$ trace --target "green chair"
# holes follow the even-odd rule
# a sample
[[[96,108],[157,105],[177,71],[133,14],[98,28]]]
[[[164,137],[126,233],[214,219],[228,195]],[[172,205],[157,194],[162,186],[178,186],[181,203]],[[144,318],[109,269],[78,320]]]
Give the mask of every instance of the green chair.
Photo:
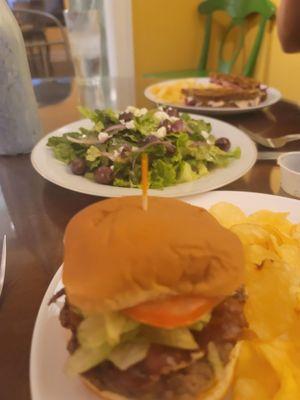
[[[178,78],[204,76],[208,76],[207,65],[211,38],[211,34],[213,15],[214,11],[226,11],[231,17],[231,22],[226,31],[221,41],[219,50],[217,72],[230,73],[243,47],[245,39],[244,29],[247,18],[253,14],[260,14],[260,19],[257,34],[251,51],[248,60],[243,69],[242,74],[246,76],[253,76],[258,55],[260,50],[264,34],[268,20],[275,16],[276,8],[270,0],[204,0],[198,7],[198,12],[206,17],[204,36],[204,41],[198,67],[196,70],[172,71],[167,72],[146,74],[145,77],[152,78]],[[229,34],[234,27],[239,27],[239,36],[235,44],[235,48],[231,58],[227,62],[223,56],[225,43]]]

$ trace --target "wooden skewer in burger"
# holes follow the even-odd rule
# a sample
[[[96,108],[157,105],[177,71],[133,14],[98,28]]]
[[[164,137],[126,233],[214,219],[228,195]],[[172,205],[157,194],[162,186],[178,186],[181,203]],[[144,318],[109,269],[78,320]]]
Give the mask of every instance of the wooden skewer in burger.
[[[144,154],[142,154],[142,199],[142,206],[144,211],[147,211],[148,207],[148,185],[149,187],[148,178],[148,156],[145,152]]]
[[[94,204],[86,208],[73,217],[66,228],[63,276],[66,299],[60,314],[60,322],[73,333],[68,344],[70,355],[67,365],[68,373],[79,375],[103,400],[148,400],[153,399],[170,400],[223,399],[230,387],[241,338],[246,325],[243,313],[243,296],[241,290],[244,274],[244,258],[242,245],[235,235],[223,227],[204,209],[192,206],[178,200],[155,197],[148,197],[148,207],[141,208],[141,198],[133,196],[106,200]],[[142,192],[147,196],[147,189]]]

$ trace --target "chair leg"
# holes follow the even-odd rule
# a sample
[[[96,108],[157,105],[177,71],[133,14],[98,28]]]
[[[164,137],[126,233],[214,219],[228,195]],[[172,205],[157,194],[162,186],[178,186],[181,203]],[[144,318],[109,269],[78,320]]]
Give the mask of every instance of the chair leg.
[[[34,58],[35,68],[36,72],[36,76],[41,77],[42,77],[44,72],[43,67],[41,49],[40,45],[38,45],[38,44],[34,46],[36,47],[32,47],[32,50]]]
[[[27,59],[29,67],[31,74],[32,76],[33,74],[33,65],[31,56],[31,52],[29,47],[26,47],[26,51]]]
[[[43,66],[44,71],[47,78],[50,77],[49,64],[48,65],[47,54],[47,50],[46,45],[42,44],[40,48],[41,50],[41,54]]]
[[[54,72],[53,67],[51,60],[51,55],[50,50],[51,52],[50,46],[47,42],[46,49],[47,61],[50,75],[51,77],[54,76]]]
[[[36,62],[36,57],[35,52],[33,47],[29,47],[30,60],[30,64],[31,68],[32,76],[34,76],[38,75],[38,70]]]

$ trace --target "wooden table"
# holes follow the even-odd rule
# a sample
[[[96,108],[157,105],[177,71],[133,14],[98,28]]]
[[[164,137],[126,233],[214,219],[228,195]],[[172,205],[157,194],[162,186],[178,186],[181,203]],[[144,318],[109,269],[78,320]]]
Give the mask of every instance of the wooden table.
[[[30,163],[29,154],[13,157],[0,157],[0,242],[5,232],[8,238],[8,248],[7,271],[3,294],[0,300],[0,400],[30,400],[29,377],[29,362],[30,346],[34,323],[40,303],[48,285],[62,261],[62,240],[64,229],[69,219],[82,208],[100,199],[99,198],[69,191],[46,181],[35,172]],[[53,104],[53,94],[49,88],[45,92],[51,94],[52,105],[40,107],[40,115],[45,133],[77,119],[79,115],[77,108],[79,94],[89,104],[103,102],[114,107],[123,107],[127,104],[135,103],[139,106],[150,106],[149,102],[143,97],[143,88],[150,82],[121,79],[110,82],[104,82],[103,94],[84,88],[79,89],[73,81],[69,96]],[[255,132],[261,132],[265,137],[300,132],[300,107],[285,100],[265,111],[222,118],[235,125],[245,127]],[[259,161],[244,177],[224,187],[225,190],[238,190],[285,195],[280,189],[278,168],[275,161]],[[286,151],[300,148],[299,142],[282,149]]]

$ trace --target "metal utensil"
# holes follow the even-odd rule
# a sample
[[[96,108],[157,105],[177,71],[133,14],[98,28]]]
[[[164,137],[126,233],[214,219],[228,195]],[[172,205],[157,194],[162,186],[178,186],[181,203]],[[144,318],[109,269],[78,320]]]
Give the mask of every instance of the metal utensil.
[[[0,267],[0,297],[3,289],[5,275],[6,263],[6,236],[5,234],[3,238],[2,251]]]
[[[266,138],[254,133],[250,131],[244,127],[241,128],[248,134],[248,135],[253,141],[265,147],[272,148],[280,148],[282,147],[289,142],[300,140],[300,134],[291,134],[278,137],[274,138]]]

